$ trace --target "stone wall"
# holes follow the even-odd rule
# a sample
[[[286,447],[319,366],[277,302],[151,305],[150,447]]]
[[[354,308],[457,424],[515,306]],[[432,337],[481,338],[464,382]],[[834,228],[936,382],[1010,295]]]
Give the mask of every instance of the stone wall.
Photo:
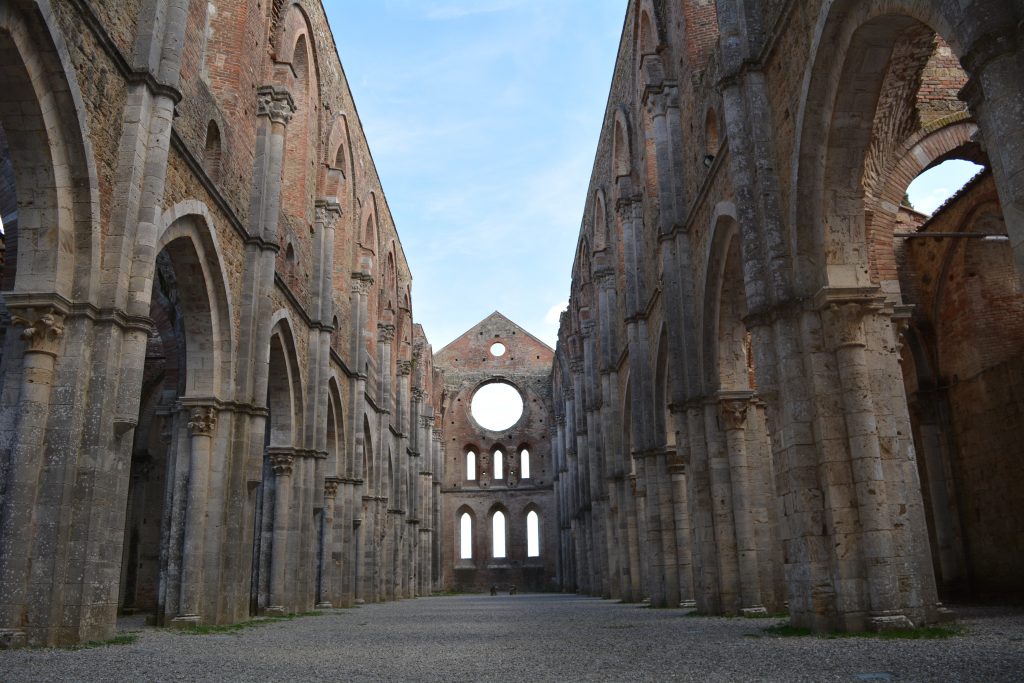
[[[553,365],[555,489],[560,510],[559,581],[564,589],[666,606],[689,602],[709,613],[755,612],[788,606],[793,623],[824,631],[908,627],[945,618],[934,579],[935,501],[922,493],[919,461],[897,340],[918,293],[903,271],[939,267],[903,250],[905,236],[926,218],[900,207],[908,184],[922,171],[951,157],[989,165],[1014,260],[984,269],[1002,283],[1016,282],[1023,259],[1024,222],[1018,208],[1023,151],[1010,131],[1021,122],[1002,95],[1020,92],[1010,73],[1020,66],[1018,10],[1000,0],[967,3],[758,1],[722,3],[634,0],[629,3],[582,222],[570,296]],[[1001,440],[1020,433],[1009,382],[984,373],[999,364],[970,360],[1005,348],[1002,335],[984,321],[1018,315],[1012,298],[963,294],[954,306],[968,311],[946,326],[964,333],[945,346],[961,376],[958,420],[945,423],[945,437],[993,439],[973,446],[967,462],[986,458],[987,476],[968,464],[971,491],[990,491],[992,514],[1015,497],[998,474],[1008,463]],[[994,540],[1021,537],[1020,522],[1010,513],[980,545],[979,561],[992,563],[991,580],[1001,586],[1010,553],[994,551]],[[979,405],[1002,417],[1005,428],[963,432]],[[928,270],[937,283],[950,275]]]
[[[556,560],[558,517],[552,492],[553,468],[550,440],[552,425],[550,371],[553,350],[496,311],[438,352],[435,357],[436,368],[444,374],[445,395],[442,435],[446,447],[442,489],[442,584],[449,590],[483,591],[495,585],[504,591],[514,585],[520,590],[539,591],[553,589]],[[512,385],[523,400],[523,413],[515,423],[499,432],[481,426],[473,416],[471,406],[476,390],[497,380]],[[495,557],[493,543],[493,514],[500,510],[506,519],[506,557]],[[527,553],[527,516],[532,511],[539,516],[539,553],[533,557]],[[469,514],[472,521],[472,557],[462,558],[461,515]],[[523,476],[521,454],[528,451],[529,477]],[[495,451],[502,452],[501,478],[496,476]],[[502,344],[497,355],[491,351],[493,344]],[[473,471],[468,471],[467,458],[473,459]]]
[[[0,43],[11,64],[0,84],[11,94],[0,108],[4,177],[19,212],[4,238],[11,258],[4,264],[0,404],[0,626],[3,642],[49,645],[108,639],[120,611],[145,611],[161,624],[229,623],[260,614],[427,594],[440,584],[437,531],[442,445],[437,428],[441,394],[424,331],[412,322],[411,277],[320,2],[222,0],[38,1],[0,7]]]

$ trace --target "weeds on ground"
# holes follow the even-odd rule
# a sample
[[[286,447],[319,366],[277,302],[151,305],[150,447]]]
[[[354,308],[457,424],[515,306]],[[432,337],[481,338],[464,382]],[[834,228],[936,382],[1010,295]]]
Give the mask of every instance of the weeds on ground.
[[[138,637],[136,634],[120,634],[107,640],[99,641],[91,641],[71,646],[65,649],[74,651],[88,649],[92,649],[111,646],[124,645],[129,645],[135,643]]]
[[[215,625],[198,625],[176,630],[182,633],[193,635],[226,634],[232,634],[250,628],[292,620],[299,618],[321,616],[323,612],[317,611],[309,611],[298,613],[292,613],[276,616],[267,616],[233,624]]]
[[[797,637],[814,636],[826,639],[855,638],[886,639],[908,639],[912,640],[931,639],[946,639],[964,634],[964,629],[953,627],[925,627],[912,629],[871,632],[857,632],[814,634],[811,629],[795,627],[788,622],[763,629],[766,634],[782,637]]]

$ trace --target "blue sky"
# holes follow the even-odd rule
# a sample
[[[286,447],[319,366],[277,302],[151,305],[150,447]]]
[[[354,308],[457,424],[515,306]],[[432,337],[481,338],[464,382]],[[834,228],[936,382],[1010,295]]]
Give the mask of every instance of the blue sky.
[[[497,309],[553,347],[559,315],[567,300],[572,260],[625,12],[626,0],[325,0],[327,12],[364,129],[413,274],[413,311],[436,351]],[[915,207],[928,214],[978,170],[965,162],[949,162],[921,177],[908,191]]]
[[[496,309],[553,346],[558,318],[568,296],[570,271],[625,10],[625,0],[376,0],[372,2],[325,1],[341,60],[413,275],[413,311],[436,351]]]

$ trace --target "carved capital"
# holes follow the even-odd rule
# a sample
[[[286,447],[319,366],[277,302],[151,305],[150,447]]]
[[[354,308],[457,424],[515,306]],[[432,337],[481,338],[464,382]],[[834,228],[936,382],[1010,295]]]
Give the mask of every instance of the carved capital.
[[[378,323],[378,340],[382,343],[392,343],[396,333],[396,329],[395,325],[389,324]]]
[[[323,224],[326,229],[333,229],[337,220],[342,216],[342,211],[341,206],[337,202],[324,200],[317,200],[315,203],[315,218],[316,222]]]
[[[293,98],[286,89],[273,86],[263,86],[257,89],[257,116],[270,118],[272,122],[287,125],[296,111],[296,107]]]
[[[425,428],[429,428],[433,427],[434,421],[434,417],[427,415],[421,415],[419,418],[421,426]]]
[[[342,479],[329,477],[325,479],[324,486],[324,495],[326,500],[332,500],[336,495]]]
[[[411,395],[412,401],[417,402],[422,402],[426,396],[426,391],[419,387],[413,387],[411,390]]]
[[[190,409],[189,413],[189,417],[187,425],[191,436],[211,436],[217,420],[217,410],[209,406],[198,406]]]
[[[369,293],[374,282],[373,278],[370,274],[362,272],[354,272],[351,277],[352,291],[357,294],[366,296]]]
[[[584,365],[582,358],[574,358],[569,361],[570,371],[575,374],[582,374]]]
[[[64,313],[51,306],[45,307],[30,307],[19,309],[11,308],[11,321],[12,325],[23,328],[20,336],[26,343],[28,351],[48,354],[56,357],[60,347],[60,341],[63,334]]]
[[[835,348],[849,346],[864,346],[865,342],[861,323],[866,311],[865,305],[859,302],[831,303],[825,311],[825,317]]]
[[[749,399],[726,399],[719,402],[720,414],[727,430],[733,430],[744,429],[746,424],[746,420],[749,403]]]
[[[401,376],[407,376],[411,374],[412,370],[412,362],[409,360],[397,360],[397,374]]]
[[[272,470],[275,475],[279,477],[291,476],[293,470],[294,456],[290,454],[278,453],[274,453],[269,455]]]
[[[586,320],[580,322],[580,328],[581,332],[584,337],[590,337],[596,327],[596,322],[592,320]]]

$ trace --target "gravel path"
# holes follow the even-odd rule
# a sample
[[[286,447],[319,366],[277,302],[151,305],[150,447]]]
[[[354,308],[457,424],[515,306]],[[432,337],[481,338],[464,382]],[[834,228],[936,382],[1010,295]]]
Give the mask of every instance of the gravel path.
[[[29,650],[0,652],[0,681],[222,681],[226,680],[443,681],[564,681],[587,680],[813,681],[916,680],[973,681],[1024,680],[1024,611],[992,608],[959,610],[967,634],[944,640],[884,640],[856,638],[777,637],[762,630],[778,621],[690,617],[682,610],[655,610],[591,598],[554,595],[436,597],[328,611],[321,616],[301,618],[224,635],[191,635],[156,629],[142,630],[135,644],[80,650]]]

